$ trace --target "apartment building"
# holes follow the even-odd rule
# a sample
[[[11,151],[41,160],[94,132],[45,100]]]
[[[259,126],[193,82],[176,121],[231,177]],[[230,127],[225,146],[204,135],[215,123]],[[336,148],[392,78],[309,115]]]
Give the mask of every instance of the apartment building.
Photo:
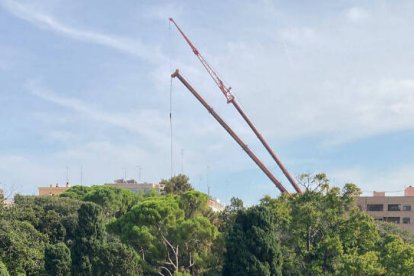
[[[59,186],[59,184],[53,185],[52,184],[46,187],[38,187],[39,195],[42,196],[57,196],[61,194],[71,187],[70,186],[67,182],[65,186]]]
[[[357,203],[360,209],[364,211],[371,216],[376,220],[380,221],[384,221],[397,224],[399,228],[410,231],[414,233],[414,187],[410,186],[404,190],[404,196],[386,196],[384,192],[373,192],[373,196],[361,197],[358,198]]]
[[[114,181],[114,183],[109,183],[105,184],[105,185],[117,188],[122,188],[130,190],[131,192],[138,193],[142,192],[143,193],[148,193],[151,191],[155,191],[161,194],[165,193],[164,192],[164,186],[163,184],[155,183],[139,183],[135,180],[133,179],[129,180],[119,179]]]

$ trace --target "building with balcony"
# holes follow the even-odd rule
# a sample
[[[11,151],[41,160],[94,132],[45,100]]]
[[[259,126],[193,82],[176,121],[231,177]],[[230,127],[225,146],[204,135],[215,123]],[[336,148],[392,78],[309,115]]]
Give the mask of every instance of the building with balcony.
[[[410,186],[404,190],[404,196],[386,196],[384,192],[374,192],[372,197],[358,197],[357,203],[360,209],[379,221],[384,221],[397,224],[399,228],[410,231],[414,233],[414,187]]]

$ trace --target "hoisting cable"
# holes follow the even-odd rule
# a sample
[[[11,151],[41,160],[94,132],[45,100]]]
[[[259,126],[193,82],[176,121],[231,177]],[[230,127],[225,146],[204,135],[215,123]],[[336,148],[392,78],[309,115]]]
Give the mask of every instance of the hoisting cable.
[[[174,175],[174,168],[173,166],[174,154],[173,145],[174,147],[173,138],[173,131],[172,112],[172,91],[173,79],[171,76],[170,80],[169,97],[169,114],[170,134],[170,177],[172,178]],[[171,45],[171,21],[169,21],[169,39]],[[171,58],[171,54],[169,58],[169,62],[170,72],[172,69]]]
[[[171,161],[170,159],[171,165],[170,169],[171,179],[173,176],[173,131],[172,114],[172,78],[171,76],[170,83],[170,110],[169,114],[170,130],[170,155]]]

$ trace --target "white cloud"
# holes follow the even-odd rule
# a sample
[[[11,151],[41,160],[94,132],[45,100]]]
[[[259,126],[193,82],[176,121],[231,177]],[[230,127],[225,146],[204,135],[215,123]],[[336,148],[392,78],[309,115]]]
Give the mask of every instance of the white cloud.
[[[369,12],[364,9],[360,7],[352,7],[346,12],[346,16],[348,20],[354,23],[358,23],[363,21],[367,19],[369,16]]]
[[[44,27],[64,36],[74,39],[108,47],[127,54],[152,62],[156,60],[167,60],[155,47],[149,47],[145,45],[140,41],[122,37],[115,36],[83,29],[71,27],[60,22],[56,19],[49,15],[44,14],[33,9],[16,1],[8,0],[2,0],[0,3],[4,8],[17,17],[34,24],[40,27]]]
[[[151,109],[141,109],[135,112],[132,111],[124,114],[114,113],[103,111],[93,105],[85,103],[78,99],[60,96],[43,87],[37,81],[31,81],[26,86],[29,92],[33,95],[52,103],[56,104],[83,116],[84,119],[97,121],[102,123],[121,128],[140,135],[155,144],[165,144],[167,140],[165,131],[168,127],[168,122],[158,111]]]

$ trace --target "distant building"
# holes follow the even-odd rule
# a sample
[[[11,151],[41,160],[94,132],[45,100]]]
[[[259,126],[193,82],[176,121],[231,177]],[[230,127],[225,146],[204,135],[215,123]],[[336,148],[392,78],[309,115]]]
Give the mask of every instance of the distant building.
[[[59,184],[53,185],[52,184],[48,187],[39,187],[38,189],[40,197],[41,196],[56,196],[61,194],[70,188],[70,187],[69,183],[66,183],[66,185],[61,187]]]
[[[14,199],[12,198],[6,198],[8,199],[4,199],[3,204],[5,207],[12,207],[14,204]]]
[[[414,187],[410,186],[404,190],[404,196],[386,196],[384,192],[374,192],[372,197],[367,196],[358,198],[357,203],[360,209],[368,214],[378,221],[384,221],[394,223],[400,228],[414,233]]]
[[[213,211],[216,212],[220,212],[224,210],[225,206],[222,204],[221,204],[219,199],[213,198],[210,197],[208,201],[208,204]]]
[[[119,179],[114,181],[114,183],[109,183],[105,184],[105,185],[118,188],[124,188],[130,190],[131,192],[138,193],[143,193],[145,194],[150,192],[151,191],[155,191],[161,194],[164,194],[164,188],[165,188],[163,184],[155,183],[139,183],[135,180],[133,179],[129,180]]]

